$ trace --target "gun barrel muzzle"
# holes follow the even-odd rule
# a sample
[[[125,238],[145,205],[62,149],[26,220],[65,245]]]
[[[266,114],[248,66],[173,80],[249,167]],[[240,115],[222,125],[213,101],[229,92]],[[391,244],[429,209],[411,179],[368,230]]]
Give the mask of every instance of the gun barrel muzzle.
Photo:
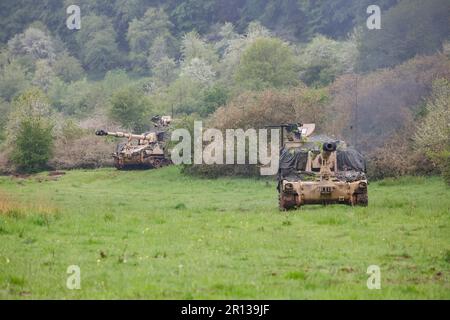
[[[336,151],[337,147],[337,146],[335,142],[327,142],[323,144],[323,151],[328,152],[332,152]]]
[[[94,133],[98,136],[106,136],[108,135],[107,131],[103,130],[98,130]]]

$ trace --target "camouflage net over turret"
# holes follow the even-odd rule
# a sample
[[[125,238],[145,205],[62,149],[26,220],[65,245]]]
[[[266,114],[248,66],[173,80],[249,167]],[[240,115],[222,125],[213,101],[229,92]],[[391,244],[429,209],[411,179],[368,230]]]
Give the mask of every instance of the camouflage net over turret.
[[[306,168],[309,152],[319,154],[324,143],[331,142],[336,143],[337,147],[336,153],[337,161],[337,168],[336,177],[344,181],[353,181],[361,179],[365,179],[366,167],[366,162],[362,154],[354,148],[348,146],[342,141],[336,140],[325,135],[317,135],[308,138],[308,141],[298,148],[281,148],[278,180],[284,179],[295,180],[304,180],[311,176],[311,172],[307,172]]]

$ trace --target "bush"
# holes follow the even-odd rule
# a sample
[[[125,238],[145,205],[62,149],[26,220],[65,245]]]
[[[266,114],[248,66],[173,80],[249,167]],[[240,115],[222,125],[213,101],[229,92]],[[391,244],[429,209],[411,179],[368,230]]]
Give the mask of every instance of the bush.
[[[107,128],[116,131],[122,130],[115,124],[107,121],[106,116],[97,114],[92,116],[88,119],[83,120],[80,124],[71,119],[64,121],[64,124],[59,131],[54,150],[53,156],[49,161],[49,166],[54,169],[59,170],[96,168],[113,166],[113,159],[111,155],[114,149],[114,145],[115,139],[110,139],[102,137],[98,137],[94,135],[94,131],[100,128]]]
[[[20,122],[16,138],[15,145],[10,158],[13,164],[21,171],[31,173],[44,169],[51,156],[53,148],[52,126],[40,119],[31,119],[25,119]]]
[[[450,152],[446,152],[448,153],[443,154],[443,159],[441,167],[442,174],[445,182],[450,186]]]
[[[52,153],[53,141],[53,124],[51,108],[48,97],[39,88],[31,88],[14,99],[6,128],[6,136],[7,140],[6,149],[11,150],[8,154],[8,158],[17,170],[27,172],[35,172],[45,168],[46,164]]]
[[[55,145],[55,150],[53,156],[49,162],[49,166],[55,169],[62,170],[83,168],[84,169],[90,169],[102,167],[108,167],[113,165],[111,154],[115,147],[107,139],[95,137],[94,135],[84,135],[80,137],[75,137],[68,140],[62,139],[58,140]]]
[[[416,149],[415,149],[411,140],[406,138],[408,134],[404,132],[400,132],[389,140],[383,146],[371,151],[368,156],[368,177],[372,180],[377,180],[387,178],[397,178],[406,175],[427,175],[438,174],[438,171],[436,167],[423,153]]]
[[[326,89],[310,89],[304,86],[300,86],[294,88],[281,90],[271,89],[267,89],[263,91],[249,91],[241,94],[233,99],[226,105],[219,108],[211,117],[211,127],[220,129],[239,128],[262,128],[267,125],[271,125],[285,123],[307,123],[309,122],[316,123],[318,130],[325,129],[324,125],[329,117],[326,106],[328,102],[328,93]]]
[[[211,117],[208,122],[208,126],[212,128],[216,128],[223,131],[227,129],[247,129],[251,128],[258,129],[263,128],[268,125],[273,125],[285,123],[315,122],[319,130],[324,129],[326,120],[328,118],[326,106],[328,99],[328,95],[326,89],[310,89],[303,87],[296,88],[281,90],[269,89],[259,92],[246,92],[233,99],[226,105],[219,108]],[[229,176],[256,176],[260,173],[257,165],[244,164],[240,165],[235,165],[190,165],[185,167],[183,172],[200,176],[208,177]]]
[[[2,150],[0,153],[0,174],[9,174],[12,172],[10,163],[9,162],[9,152],[6,150]]]
[[[147,130],[150,124],[150,102],[144,94],[135,88],[125,88],[120,90],[112,96],[110,114],[112,119],[121,123],[124,127],[136,132],[141,132]]]
[[[416,145],[421,152],[426,155],[440,168],[444,177],[448,182],[449,166],[450,144],[450,81],[443,79],[438,79],[433,82],[433,88],[431,96],[428,98],[425,110],[426,114],[418,128],[415,138]]]
[[[207,89],[203,94],[200,113],[201,116],[207,116],[213,113],[220,107],[226,104],[229,94],[226,88],[217,85]]]

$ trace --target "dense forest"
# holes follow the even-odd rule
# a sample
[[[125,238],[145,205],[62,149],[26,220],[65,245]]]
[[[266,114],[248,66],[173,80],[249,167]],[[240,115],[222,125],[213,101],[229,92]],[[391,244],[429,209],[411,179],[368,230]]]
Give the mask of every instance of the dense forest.
[[[64,0],[4,0],[0,5],[0,171],[6,173],[18,171],[34,171],[46,168],[65,169],[108,165],[113,141],[99,139],[92,134],[95,128],[121,129],[142,132],[151,125],[151,115],[172,113],[180,125],[188,125],[195,119],[202,119],[215,128],[247,128],[282,122],[315,121],[320,132],[345,139],[368,155],[371,178],[410,174],[442,173],[450,181],[450,5],[448,0],[325,0],[321,1],[299,0],[231,0],[227,1],[211,0]],[[381,30],[371,30],[366,26],[368,5],[378,5],[381,10]],[[69,5],[80,6],[81,28],[73,31],[66,26]],[[187,171],[205,174],[235,174],[252,171],[235,168],[219,169],[213,167]]]

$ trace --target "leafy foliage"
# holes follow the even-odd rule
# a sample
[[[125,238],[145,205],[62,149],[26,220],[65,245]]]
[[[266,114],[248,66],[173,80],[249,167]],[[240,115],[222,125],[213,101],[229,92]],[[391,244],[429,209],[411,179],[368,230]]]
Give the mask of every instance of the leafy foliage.
[[[23,67],[16,61],[12,61],[12,62],[6,65],[1,68],[0,77],[0,96],[6,100],[10,101],[19,93],[28,87],[29,83]]]
[[[316,86],[325,86],[333,82],[336,77],[344,73],[349,73],[354,71],[354,62],[358,55],[357,47],[355,42],[351,40],[343,41],[339,42],[322,36],[317,36],[302,50],[299,57],[301,73],[300,71],[301,78],[306,84]]]
[[[243,55],[237,71],[236,80],[241,85],[246,88],[259,90],[272,87],[279,88],[286,86],[293,86],[298,83],[297,74],[297,67],[292,50],[289,46],[278,39],[262,38],[257,40],[245,51]]]
[[[373,70],[377,68],[391,67],[401,63],[417,55],[424,54],[431,54],[441,49],[443,41],[450,37],[450,13],[447,0],[431,0],[427,1],[413,0],[403,0],[396,6],[392,8],[383,15],[382,26],[382,30],[374,32],[366,29],[360,34],[359,45],[360,56],[359,63],[359,67],[363,70]]]
[[[146,66],[147,57],[149,50],[153,45],[155,41],[158,37],[163,38],[169,38],[172,42],[170,31],[171,25],[167,15],[162,8],[149,8],[141,19],[134,18],[130,23],[127,34],[127,38],[130,50],[130,57],[136,70],[142,72],[142,66]],[[153,48],[152,54],[155,55],[156,48]]]
[[[83,26],[79,32],[78,30],[76,37],[78,44],[81,49],[81,56],[83,64],[86,69],[96,72],[105,72],[115,66],[116,66],[119,61],[119,54],[117,44],[115,40],[116,36],[116,33],[111,22],[107,17],[103,16],[90,15],[83,18]]]
[[[29,172],[35,172],[39,170],[44,169],[51,156],[53,143],[52,132],[52,127],[42,121],[42,119],[25,119],[20,122],[19,131],[17,132],[16,145],[11,155],[11,160],[13,164],[15,164],[20,171]]]
[[[65,53],[58,57],[53,66],[53,70],[58,77],[65,82],[70,82],[79,80],[83,77],[84,71],[79,61],[75,58],[71,56],[67,53]]]
[[[110,112],[112,119],[117,121],[127,128],[135,132],[142,132],[148,128],[150,117],[150,104],[148,99],[139,91],[133,88],[124,88],[114,94],[111,99],[111,108]]]
[[[450,81],[445,79],[440,79],[433,82],[433,90],[426,106],[426,115],[423,121],[419,126],[415,138],[417,147],[442,169],[441,170],[445,177],[447,182],[449,182],[449,175],[450,169],[449,165],[450,145]]]
[[[398,132],[407,129],[404,133],[411,139],[414,134],[416,124],[422,110],[421,106],[424,98],[431,93],[431,84],[436,77],[450,78],[450,70],[448,60],[441,55],[425,57],[418,57],[392,69],[381,70],[364,75],[343,75],[336,80],[331,87],[332,98],[330,107],[334,111],[329,128],[330,132],[347,140],[363,151],[369,151],[381,146]]]
[[[65,10],[71,1],[46,0],[42,1],[16,0],[0,2],[0,111],[4,117],[0,124],[4,139],[10,140],[13,126],[18,133],[20,119],[15,101],[33,85],[36,96],[49,97],[43,105],[54,120],[58,136],[68,117],[85,124],[91,129],[100,124],[118,129],[119,123],[131,130],[142,131],[147,127],[151,115],[173,113],[178,119],[187,116],[216,122],[221,117],[230,126],[258,124],[258,120],[289,121],[301,115],[284,110],[285,105],[301,103],[291,95],[296,94],[303,105],[312,104],[301,120],[314,116],[322,130],[343,138],[369,153],[389,153],[397,147],[412,148],[411,141],[420,126],[440,112],[428,107],[432,83],[437,78],[450,79],[448,37],[450,32],[447,0],[420,1],[416,0],[326,0],[322,1],[290,0],[271,1],[265,0],[187,0],[78,0],[82,16],[82,30],[69,30],[64,23],[67,17]],[[446,152],[440,151],[433,155],[422,144],[405,168],[396,157],[372,157],[373,163],[380,166],[391,161],[393,170],[385,174],[399,175],[416,171],[430,172],[431,161],[445,173]],[[380,5],[382,15],[382,29],[368,31],[366,25],[368,4]],[[87,153],[75,164],[96,166],[102,163]],[[71,166],[68,159],[57,153],[52,160],[54,165]],[[58,149],[75,155],[81,147],[68,148],[58,137]],[[275,102],[281,105],[281,114],[267,106]],[[252,120],[238,111],[244,108],[253,112]],[[82,137],[73,143],[79,147],[90,138]],[[327,118],[327,125],[321,125],[323,117]],[[267,115],[269,109],[278,116]],[[107,145],[96,145],[104,151]]]
[[[49,118],[49,101],[42,91],[35,89],[31,89],[18,97],[13,103],[14,111],[10,116],[9,125],[9,143],[12,147],[12,151],[10,155],[10,161],[16,166],[18,170],[26,172],[35,172],[45,168],[47,162],[50,158],[53,150],[53,137],[52,132],[53,128],[53,124]]]
[[[54,60],[56,55],[54,46],[52,41],[49,35],[48,35],[42,30],[30,27],[24,33],[16,35],[12,39],[8,41],[8,45],[10,52],[14,55],[27,55],[31,56],[34,60],[43,59]]]

